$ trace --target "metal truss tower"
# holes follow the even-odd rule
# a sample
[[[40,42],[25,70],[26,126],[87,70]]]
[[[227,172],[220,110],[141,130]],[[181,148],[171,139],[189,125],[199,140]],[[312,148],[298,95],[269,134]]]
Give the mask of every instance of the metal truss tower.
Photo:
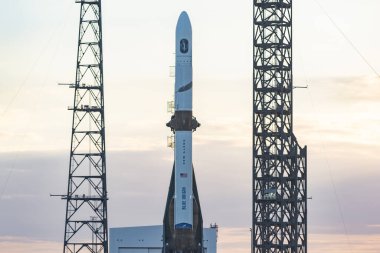
[[[107,195],[106,180],[106,163],[105,140],[104,109],[102,38],[101,0],[77,0],[81,7],[80,12],[80,18],[76,73],[75,83],[69,86],[75,90],[73,107],[69,107],[73,112],[71,147],[67,195],[63,198],[67,200],[64,241],[63,253],[88,253],[108,253]]]
[[[253,201],[252,247],[252,253],[307,253],[307,187],[306,183],[307,149],[300,147],[293,132],[293,121],[292,116],[293,112],[292,37],[292,0],[254,0],[254,50],[253,61],[254,67],[253,94]]]

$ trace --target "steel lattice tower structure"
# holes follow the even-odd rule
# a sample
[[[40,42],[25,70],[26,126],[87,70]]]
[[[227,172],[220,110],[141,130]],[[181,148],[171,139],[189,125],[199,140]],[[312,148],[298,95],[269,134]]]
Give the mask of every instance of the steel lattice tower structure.
[[[75,83],[69,86],[75,90],[73,107],[69,108],[73,113],[68,189],[67,194],[63,199],[67,199],[63,253],[89,252],[94,253],[108,253],[107,193],[106,180],[105,126],[104,121],[103,61],[101,5],[101,0],[76,0],[80,5],[80,20]]]
[[[307,149],[300,147],[293,132],[293,112],[292,37],[292,0],[254,0],[254,49],[253,62],[254,66],[253,95],[253,197],[252,253],[307,253],[307,189],[306,183]]]

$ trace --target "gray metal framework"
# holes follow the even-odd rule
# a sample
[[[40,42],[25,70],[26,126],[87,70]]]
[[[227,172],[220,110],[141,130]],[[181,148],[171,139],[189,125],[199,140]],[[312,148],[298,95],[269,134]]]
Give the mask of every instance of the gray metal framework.
[[[81,5],[76,73],[76,82],[69,86],[75,90],[73,107],[68,108],[73,111],[71,147],[67,195],[63,198],[67,200],[64,241],[64,253],[90,252],[95,253],[108,253],[107,195],[106,180],[106,163],[105,140],[104,109],[103,72],[101,0],[76,0]]]
[[[254,0],[254,43],[253,66],[254,70],[253,85],[253,204],[252,237],[252,253],[307,253],[307,176],[306,172],[307,160],[307,147],[301,148],[293,132],[293,114],[292,37],[292,0]]]

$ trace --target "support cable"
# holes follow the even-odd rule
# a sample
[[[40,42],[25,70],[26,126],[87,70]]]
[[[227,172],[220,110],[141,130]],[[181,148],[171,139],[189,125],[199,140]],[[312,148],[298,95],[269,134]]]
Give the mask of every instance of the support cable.
[[[331,184],[333,189],[334,195],[337,205],[340,218],[342,223],[345,236],[348,246],[352,246],[352,244],[348,231],[347,226],[344,215],[343,210],[338,192],[335,181],[330,164],[327,154],[326,150],[326,146],[324,141],[325,140],[321,139],[322,145],[322,152],[324,159],[326,165],[329,173],[330,181]],[[310,91],[308,89],[308,96],[309,94],[311,104],[313,108],[317,115],[318,116],[320,115],[319,111],[315,108],[318,108],[315,106],[313,98]],[[348,247],[351,253],[352,253],[352,247]],[[320,122],[320,120],[317,121]]]
[[[366,64],[379,79],[380,77],[380,73],[378,72],[361,52],[358,48],[350,39],[329,14],[327,11],[321,4],[318,0],[313,0],[319,7],[326,16],[330,21],[336,29],[343,37]]]
[[[58,29],[54,28],[54,29],[46,42],[42,47],[31,67],[27,73],[25,77],[21,83],[18,87],[14,95],[13,95],[8,103],[0,114],[0,118],[4,118],[15,101],[21,92],[21,91],[25,86],[27,84],[30,77],[33,72],[37,66],[43,55],[52,42],[54,37],[58,34],[61,34],[62,30],[63,29]],[[66,9],[64,17],[62,18],[61,25],[63,27],[66,25],[67,21],[67,15],[70,11],[72,8],[71,6]],[[38,96],[35,97],[38,98]]]
[[[62,34],[62,32],[65,28],[67,23],[67,16],[70,12],[72,8],[72,5],[66,9],[64,16],[60,22],[59,29],[55,29],[51,34],[45,44],[41,49],[31,68],[18,88],[16,92],[8,103],[3,111],[0,115],[0,118],[4,118],[20,93],[27,83],[31,74],[32,74],[37,64],[40,60],[42,56],[50,45],[54,39],[58,34]],[[9,170],[1,190],[0,193],[0,201],[1,201],[6,191],[13,174],[15,167],[15,162],[19,157],[19,153],[16,153],[11,166],[10,165]],[[57,43],[49,63],[48,66],[48,70],[45,75],[42,82],[44,87],[49,75],[51,72],[49,71],[53,65],[52,63],[58,51],[59,46],[64,42],[60,39],[61,43]],[[36,105],[42,100],[38,96],[34,96],[36,101],[31,108],[30,115],[33,115],[34,110],[36,109]],[[23,144],[27,139],[25,138],[21,140],[21,144],[17,146],[17,150],[22,150]],[[61,33],[56,32],[60,31]]]

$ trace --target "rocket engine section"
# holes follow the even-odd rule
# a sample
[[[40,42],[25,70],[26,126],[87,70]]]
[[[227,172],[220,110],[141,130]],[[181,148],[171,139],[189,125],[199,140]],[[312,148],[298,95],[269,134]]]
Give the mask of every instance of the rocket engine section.
[[[175,78],[175,113],[167,124],[175,134],[175,160],[173,168],[167,201],[164,219],[164,253],[203,253],[203,222],[192,162],[192,134],[200,125],[192,114],[192,90],[193,86],[192,77],[192,32],[190,20],[186,12],[182,12],[179,18],[176,29],[176,55]]]

